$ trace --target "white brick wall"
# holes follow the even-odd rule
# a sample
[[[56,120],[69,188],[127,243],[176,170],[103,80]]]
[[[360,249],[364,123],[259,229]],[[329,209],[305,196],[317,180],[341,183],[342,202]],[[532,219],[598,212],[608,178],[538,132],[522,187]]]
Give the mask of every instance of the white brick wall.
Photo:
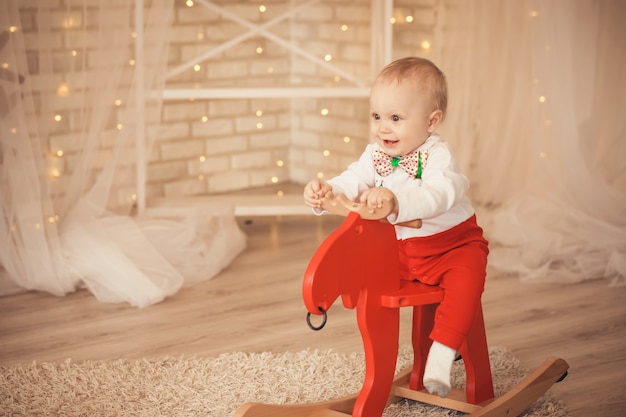
[[[327,177],[339,172],[359,155],[368,141],[368,98],[295,98],[259,99],[172,100],[163,102],[157,139],[149,159],[147,192],[149,197],[173,197],[221,192],[271,184],[275,176],[279,182],[305,183],[321,171]],[[310,87],[351,86],[349,82],[262,36],[254,36],[200,64],[201,71],[187,70],[167,81],[169,86],[232,87],[282,87],[297,83]],[[370,0],[323,0],[318,4],[268,30],[301,46],[321,60],[327,54],[333,54],[332,64],[355,75],[367,85],[370,81]],[[245,32],[244,28],[220,14],[197,5],[189,9],[183,0],[176,0],[168,63],[170,70],[192,58]],[[435,41],[432,36],[437,17],[433,7],[435,0],[395,0],[394,58],[410,54],[427,55],[420,47],[423,40]],[[78,150],[81,145],[77,130],[78,104],[60,98],[54,107],[65,112],[63,122],[55,125],[50,137],[50,149]],[[256,25],[269,21],[295,5],[302,4],[302,0],[263,0],[268,12],[261,13],[256,2],[235,3],[230,0],[213,0],[232,12]],[[64,75],[50,79],[34,76],[29,81],[42,88],[56,88],[64,77],[76,88],[86,88],[59,57],[56,69]],[[112,197],[122,201],[133,193],[134,172],[129,171],[119,174],[120,189]],[[63,27],[68,0],[50,0],[53,27]],[[77,32],[59,32],[58,38],[51,39],[60,58],[73,43]],[[24,0],[24,30],[27,42],[34,44],[34,35],[28,32],[32,25],[35,0]],[[103,136],[101,154],[105,156],[117,131],[110,122]],[[61,170],[70,170],[75,161],[69,156],[62,161]],[[85,18],[80,13],[71,15],[75,25],[81,25]],[[94,163],[94,170],[102,169],[99,156]],[[404,19],[409,14],[415,18],[408,24]],[[52,187],[62,189],[61,179]],[[321,115],[321,109],[328,109],[328,115]]]
[[[291,99],[208,100],[207,121],[200,121],[203,110],[192,110],[194,106],[203,106],[199,99],[177,110],[170,110],[166,102],[162,124],[178,119],[177,112],[182,117],[192,117],[189,136],[203,139],[207,160],[201,164],[193,154],[187,174],[196,178],[201,172],[208,187],[190,186],[164,187],[165,194],[219,192],[270,184],[274,175],[281,182],[306,182],[321,171],[326,176],[335,175],[358,156],[368,142],[369,120],[367,99],[309,99]],[[369,23],[371,16],[369,0],[326,0],[271,29],[271,33],[288,38],[321,59],[327,54],[333,54],[333,64],[369,83],[370,36]],[[204,63],[203,82],[208,88],[226,86],[283,87],[295,82],[310,86],[352,85],[344,80],[336,81],[332,73],[262,37],[252,37]],[[200,12],[201,7],[187,8],[178,3],[176,32],[185,34],[174,41],[177,52],[171,55],[184,58],[198,56],[202,48],[214,46],[231,39],[245,31],[241,26],[214,13]],[[396,25],[395,37],[401,41],[400,50],[402,54],[420,52],[420,43],[433,26],[432,0],[396,0],[396,14],[403,17],[415,12],[414,24],[403,22]],[[286,10],[291,2],[283,0],[264,1],[269,11],[261,15],[255,3],[235,4],[224,0],[216,2],[255,24],[261,24]],[[170,138],[172,150],[185,143],[185,137]],[[181,74],[178,80],[198,80],[198,74]],[[203,26],[204,40],[199,43],[193,32],[199,32],[198,26]],[[208,163],[212,155],[221,155],[222,159]],[[220,166],[217,173],[205,166]],[[263,47],[263,54],[257,54],[256,47]],[[277,160],[284,161],[284,167],[278,167]],[[340,28],[344,24],[349,26],[345,32]],[[193,28],[187,31],[181,28],[189,25]],[[325,117],[319,111],[329,109]],[[254,115],[257,110],[264,112],[261,116]],[[179,158],[184,153],[173,151]],[[172,67],[181,63],[170,61]]]

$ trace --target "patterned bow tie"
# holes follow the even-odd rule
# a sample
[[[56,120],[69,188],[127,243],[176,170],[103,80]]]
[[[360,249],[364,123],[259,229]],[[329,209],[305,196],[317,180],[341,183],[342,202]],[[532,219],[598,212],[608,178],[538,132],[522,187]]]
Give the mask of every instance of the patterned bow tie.
[[[422,156],[420,151],[414,151],[401,157],[397,157],[391,156],[379,150],[373,150],[373,161],[376,172],[382,176],[387,176],[393,171],[395,167],[401,167],[410,177],[421,179],[423,167]]]

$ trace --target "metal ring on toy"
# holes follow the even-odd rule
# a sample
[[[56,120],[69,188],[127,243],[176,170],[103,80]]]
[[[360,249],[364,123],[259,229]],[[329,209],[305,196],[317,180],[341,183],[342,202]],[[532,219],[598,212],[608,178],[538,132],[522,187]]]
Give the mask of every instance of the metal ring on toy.
[[[325,310],[320,306],[321,307],[318,307],[319,311],[321,312],[323,316],[322,323],[318,326],[317,327],[312,324],[310,320],[311,314],[309,311],[307,314],[306,320],[308,325],[312,330],[317,331],[321,330],[325,325],[327,321],[327,314]]]

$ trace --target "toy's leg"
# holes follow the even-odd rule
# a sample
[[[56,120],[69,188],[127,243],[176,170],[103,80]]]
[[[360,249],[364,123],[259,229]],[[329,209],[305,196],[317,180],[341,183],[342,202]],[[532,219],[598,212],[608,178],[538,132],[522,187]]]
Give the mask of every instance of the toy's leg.
[[[399,340],[399,310],[394,308],[386,308],[376,304],[367,302],[367,296],[362,293],[357,308],[357,320],[363,340],[366,364],[366,372],[363,387],[357,398],[352,415],[354,417],[381,417],[388,400],[395,372]]]
[[[413,319],[412,340],[414,355],[413,367],[410,379],[410,388],[414,390],[420,390],[424,388],[423,381],[424,370],[429,351],[433,341],[429,337],[434,324],[435,311],[438,304],[431,304],[429,305],[423,305],[415,306],[413,310]]]
[[[460,351],[464,361],[466,372],[466,389],[467,401],[472,404],[479,404],[494,397],[493,385],[484,322],[482,310],[482,305],[478,310],[474,323],[465,341],[461,346]]]

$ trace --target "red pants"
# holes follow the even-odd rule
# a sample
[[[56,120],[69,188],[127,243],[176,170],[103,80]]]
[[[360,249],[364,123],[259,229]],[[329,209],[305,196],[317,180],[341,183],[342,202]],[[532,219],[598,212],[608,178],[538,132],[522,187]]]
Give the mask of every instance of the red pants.
[[[464,222],[446,231],[431,236],[411,238],[398,241],[401,279],[406,280],[416,280],[429,285],[439,285],[445,290],[443,300],[436,310],[434,326],[430,338],[453,349],[459,349],[470,329],[480,304],[485,282],[488,250],[488,242],[483,236],[482,229],[476,224],[476,217],[473,216]]]

